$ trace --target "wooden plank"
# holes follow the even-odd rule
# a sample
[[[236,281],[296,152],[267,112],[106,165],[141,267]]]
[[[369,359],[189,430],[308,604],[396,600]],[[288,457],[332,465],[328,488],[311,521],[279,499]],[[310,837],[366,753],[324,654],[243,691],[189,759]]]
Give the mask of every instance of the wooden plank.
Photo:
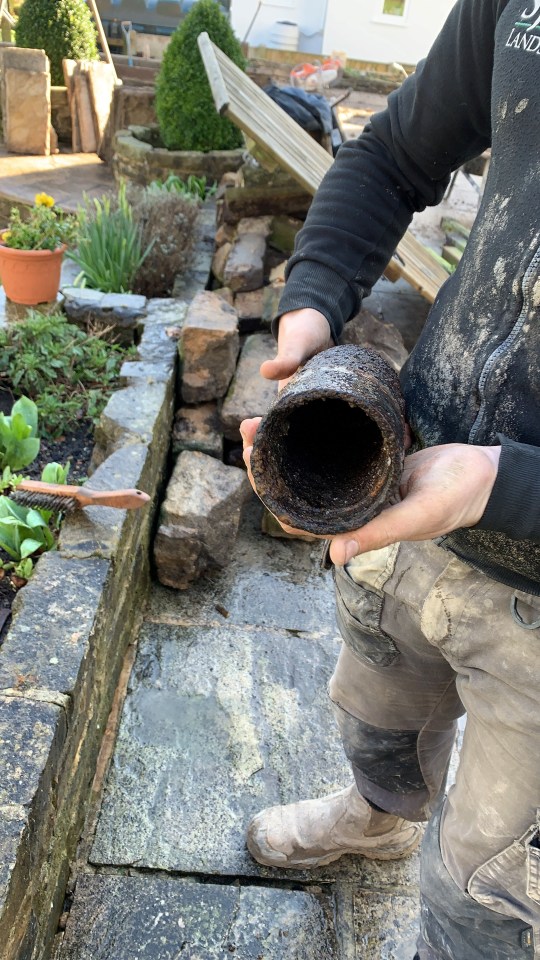
[[[68,101],[70,109],[72,132],[72,149],[75,154],[81,152],[81,138],[79,121],[74,88],[74,82],[73,78],[76,67],[76,60],[65,59],[62,61],[65,84],[67,89]]]
[[[97,146],[96,151],[99,155],[109,126],[115,88],[117,81],[115,70],[110,64],[98,61],[91,61],[86,65],[86,74],[90,97]]]
[[[97,7],[96,0],[87,0],[88,4],[89,5],[95,21],[99,37],[101,47],[106,61],[112,68],[115,73],[115,69],[107,39],[105,34],[100,15]]]
[[[333,163],[333,158],[269,97],[212,42],[205,32],[198,37],[199,48],[215,96],[217,109],[232,120],[250,137],[266,151],[310,193],[314,195],[324,176]],[[405,235],[387,269],[390,280],[402,277],[432,303],[442,285],[448,278],[448,274],[409,230]]]

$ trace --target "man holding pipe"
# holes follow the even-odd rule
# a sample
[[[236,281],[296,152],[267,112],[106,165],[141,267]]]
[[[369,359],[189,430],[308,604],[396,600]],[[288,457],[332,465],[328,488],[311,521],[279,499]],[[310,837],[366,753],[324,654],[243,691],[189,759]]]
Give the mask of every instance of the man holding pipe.
[[[411,852],[419,841],[419,821],[429,821],[423,842],[421,878],[422,914],[417,960],[526,960],[540,957],[540,669],[540,229],[538,190],[540,167],[540,0],[458,0],[431,53],[357,139],[344,144],[319,190],[288,266],[288,280],[280,306],[278,356],[260,369],[269,379],[286,379],[310,357],[331,345],[384,269],[414,213],[441,201],[453,170],[491,145],[492,161],[479,214],[461,265],[441,290],[401,378],[414,445],[402,474],[401,499],[359,530],[333,537],[330,552],[336,582],[338,622],[345,642],[329,689],[354,779],[353,785],[331,796],[262,811],[249,826],[247,846],[261,864],[294,868],[317,867],[349,853],[394,860]],[[456,783],[445,797],[445,780],[459,715],[469,715]],[[247,463],[258,421],[243,422]]]

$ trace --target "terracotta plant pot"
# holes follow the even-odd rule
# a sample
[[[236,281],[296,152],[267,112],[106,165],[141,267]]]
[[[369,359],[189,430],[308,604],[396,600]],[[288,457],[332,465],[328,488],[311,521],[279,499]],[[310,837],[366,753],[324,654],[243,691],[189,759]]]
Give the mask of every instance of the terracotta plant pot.
[[[375,351],[352,345],[342,345],[318,354],[301,369],[284,388],[258,428],[253,447],[251,466],[258,494],[272,514],[288,525],[317,535],[331,535],[356,529],[376,515],[397,496],[403,467],[405,430],[404,405],[397,374]]]
[[[30,306],[55,300],[59,291],[62,260],[66,247],[65,243],[53,251],[45,250],[20,250],[7,247],[0,237],[0,277],[7,298],[15,303]]]

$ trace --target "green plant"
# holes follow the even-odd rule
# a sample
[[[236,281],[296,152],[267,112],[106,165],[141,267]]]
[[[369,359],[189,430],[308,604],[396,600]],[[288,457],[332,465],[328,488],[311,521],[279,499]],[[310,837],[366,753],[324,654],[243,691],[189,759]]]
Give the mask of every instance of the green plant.
[[[206,176],[198,177],[194,175],[189,175],[185,181],[175,175],[170,174],[165,181],[157,180],[152,181],[146,189],[147,196],[159,196],[165,193],[177,193],[182,195],[189,199],[203,201],[215,194],[217,190],[217,184],[214,182],[208,186]]]
[[[46,316],[30,310],[26,319],[0,330],[0,379],[8,383],[15,392],[25,393],[39,403],[41,430],[43,436],[58,436],[84,419],[97,420],[117,379],[121,363],[126,355],[126,350],[108,342],[101,336],[91,334],[68,322],[62,314],[54,313]]]
[[[42,193],[35,196],[34,206],[30,210],[28,218],[23,220],[17,207],[12,208],[7,230],[3,232],[1,238],[3,243],[9,248],[25,250],[55,250],[62,244],[71,242],[74,236],[77,222],[75,216],[62,214],[56,207],[54,199],[46,194]]]
[[[51,62],[51,84],[56,85],[64,85],[62,62],[63,58],[94,60],[98,58],[97,37],[90,11],[84,0],[25,0],[21,9],[16,29],[16,44],[21,47],[44,49]]]
[[[0,546],[14,561],[19,562],[33,555],[54,549],[55,541],[47,519],[43,516],[41,511],[25,507],[4,496],[0,496]]]
[[[40,442],[37,433],[38,414],[36,405],[28,397],[21,397],[13,406],[9,417],[0,412],[0,469],[18,470],[27,466],[36,458],[39,452]]]
[[[150,251],[151,243],[143,250],[140,225],[134,221],[132,208],[127,198],[125,185],[121,184],[116,202],[105,196],[86,203],[86,208],[79,210],[79,226],[76,249],[67,255],[79,266],[81,271],[74,283],[108,292],[126,293],[131,292],[135,275]]]
[[[162,140],[168,149],[204,151],[233,149],[243,146],[242,134],[227,118],[220,116],[216,110],[203,63],[198,49],[197,38],[201,32],[207,32],[214,43],[242,70],[246,65],[239,43],[226,17],[215,0],[198,0],[176,30],[165,52],[156,83],[156,109]]]

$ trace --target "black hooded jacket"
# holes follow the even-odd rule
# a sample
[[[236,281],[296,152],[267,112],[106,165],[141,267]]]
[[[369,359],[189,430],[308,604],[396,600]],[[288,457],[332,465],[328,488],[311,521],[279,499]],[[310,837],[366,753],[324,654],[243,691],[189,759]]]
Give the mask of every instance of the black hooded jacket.
[[[453,170],[491,145],[492,158],[482,203],[465,253],[459,267],[438,294],[421,337],[401,374],[408,418],[419,447],[455,442],[502,446],[499,472],[485,512],[478,526],[457,531],[444,538],[444,546],[493,577],[519,589],[540,593],[540,0],[459,0],[425,61],[389,100],[387,109],[374,117],[359,139],[345,143],[319,189],[288,266],[288,278],[279,313],[310,306],[325,314],[336,338],[383,271],[414,213],[441,201]]]

